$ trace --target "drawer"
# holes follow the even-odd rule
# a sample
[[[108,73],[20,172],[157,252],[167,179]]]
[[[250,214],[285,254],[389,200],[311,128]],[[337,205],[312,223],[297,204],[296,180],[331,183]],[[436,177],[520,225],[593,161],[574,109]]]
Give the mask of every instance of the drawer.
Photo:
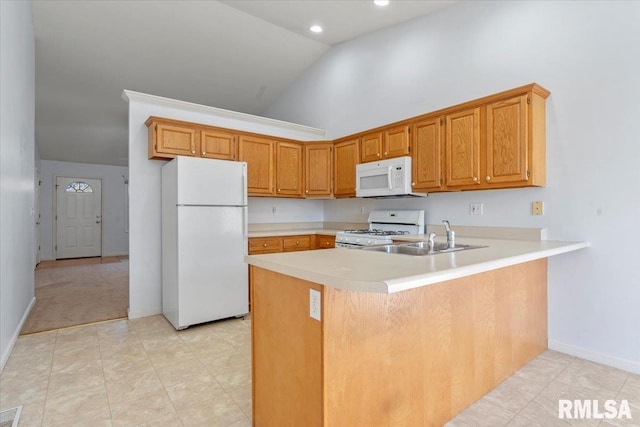
[[[308,250],[311,249],[311,237],[307,235],[303,236],[292,236],[283,238],[283,245],[284,251]]]
[[[317,235],[316,238],[316,247],[319,249],[334,248],[335,246],[335,236],[325,235]]]
[[[249,254],[257,253],[270,252],[282,252],[282,238],[278,237],[270,237],[266,238],[249,238]]]

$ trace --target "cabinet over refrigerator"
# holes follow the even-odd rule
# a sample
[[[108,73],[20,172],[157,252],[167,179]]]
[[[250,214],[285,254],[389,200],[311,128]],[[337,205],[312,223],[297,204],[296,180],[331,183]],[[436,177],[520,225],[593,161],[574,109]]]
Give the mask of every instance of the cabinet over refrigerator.
[[[177,330],[192,325],[225,318],[244,316],[248,311],[248,269],[243,259],[247,252],[247,196],[246,163],[178,156],[162,167],[162,300],[163,314]]]

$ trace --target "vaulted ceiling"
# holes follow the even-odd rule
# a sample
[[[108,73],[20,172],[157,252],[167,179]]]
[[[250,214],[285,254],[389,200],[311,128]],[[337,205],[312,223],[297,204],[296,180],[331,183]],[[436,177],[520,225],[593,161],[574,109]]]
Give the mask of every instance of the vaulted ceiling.
[[[362,35],[448,6],[456,1],[392,1],[386,9],[376,7],[371,0],[353,1],[312,0],[258,1],[229,0],[221,1],[47,1],[33,0],[32,7],[36,45],[36,139],[42,159],[127,166],[127,105],[121,100],[121,92],[125,89],[259,115],[301,74],[332,46]],[[312,24],[321,24],[325,31],[317,35],[307,31]]]

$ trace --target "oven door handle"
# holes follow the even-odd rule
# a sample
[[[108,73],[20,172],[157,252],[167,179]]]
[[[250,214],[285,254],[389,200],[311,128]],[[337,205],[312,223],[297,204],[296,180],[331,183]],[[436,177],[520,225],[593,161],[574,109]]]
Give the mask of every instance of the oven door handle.
[[[387,173],[388,179],[388,186],[389,190],[393,190],[392,181],[392,175],[393,167],[390,166],[388,169],[388,175]]]

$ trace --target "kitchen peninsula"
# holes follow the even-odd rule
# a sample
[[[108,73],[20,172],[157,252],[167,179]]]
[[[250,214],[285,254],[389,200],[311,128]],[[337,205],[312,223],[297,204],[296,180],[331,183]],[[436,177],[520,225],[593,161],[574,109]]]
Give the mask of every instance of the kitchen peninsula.
[[[304,425],[309,426],[441,426],[547,348],[547,257],[585,248],[587,243],[482,239],[468,238],[461,243],[489,245],[481,249],[419,257],[340,248],[318,251],[246,256],[251,269],[253,373],[253,419],[256,426]],[[310,290],[320,292],[320,321],[310,317]]]

